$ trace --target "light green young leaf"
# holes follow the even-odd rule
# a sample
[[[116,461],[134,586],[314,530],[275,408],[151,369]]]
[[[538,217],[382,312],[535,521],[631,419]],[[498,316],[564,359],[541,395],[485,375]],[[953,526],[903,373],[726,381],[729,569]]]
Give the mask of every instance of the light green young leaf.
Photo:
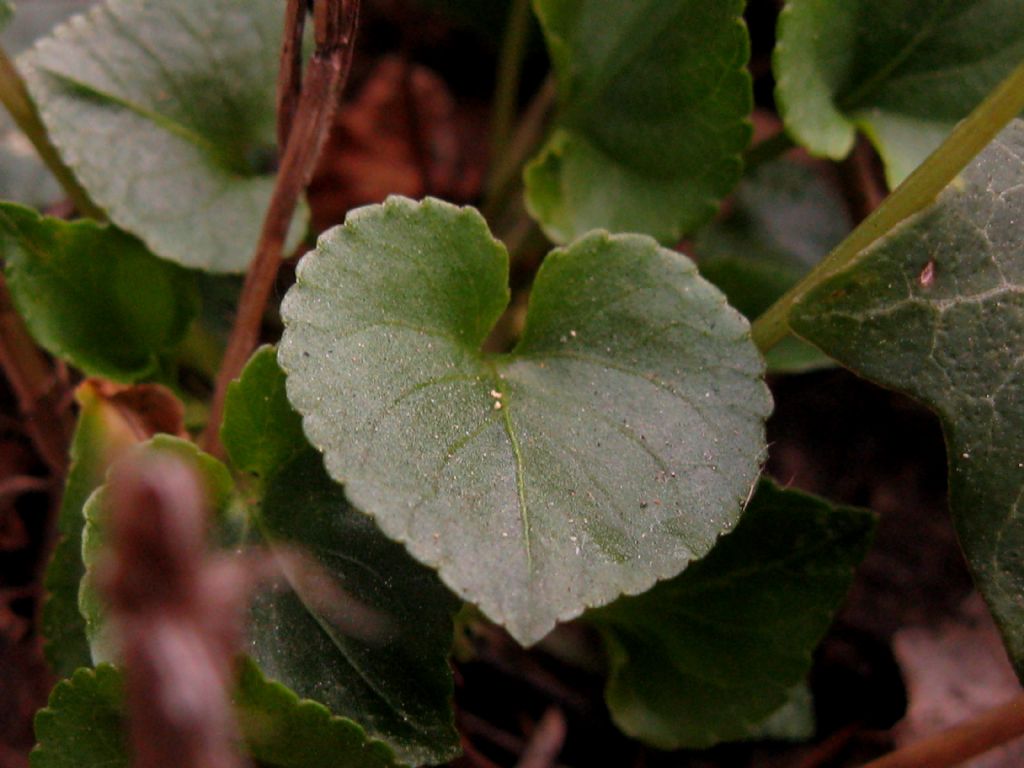
[[[85,525],[82,535],[82,559],[85,570],[79,587],[79,609],[85,620],[85,631],[94,663],[116,662],[120,654],[116,638],[108,621],[105,603],[96,584],[96,569],[102,557],[106,542],[105,508],[107,495],[105,484],[93,492],[86,502],[84,508]],[[192,464],[202,481],[217,522],[214,533],[215,538],[223,544],[237,544],[241,536],[239,530],[240,504],[234,483],[226,467],[215,458],[202,452],[192,442],[167,435],[158,435],[131,448],[132,452],[151,451],[168,452]]]
[[[135,414],[122,407],[102,386],[90,380],[82,383],[76,390],[75,397],[79,405],[78,421],[70,450],[71,460],[58,517],[59,538],[44,578],[47,596],[43,611],[42,621],[47,659],[58,676],[68,677],[78,668],[92,662],[83,618],[78,607],[78,595],[85,568],[82,557],[82,534],[85,523],[84,506],[89,497],[104,481],[109,465],[130,448],[144,439],[144,431]],[[159,402],[155,393],[149,393],[152,402],[170,412],[174,408],[171,393],[166,394],[167,402]],[[149,428],[157,429],[159,419],[154,419]],[[168,422],[180,415],[171,412]],[[173,429],[169,422],[161,428]]]
[[[764,449],[763,423],[771,404],[747,324],[718,291],[699,277],[691,261],[645,237],[596,233],[549,255],[536,279],[523,337],[511,355],[485,356],[480,348],[508,301],[508,257],[477,212],[430,200],[421,203],[393,197],[386,204],[357,210],[304,258],[282,308],[286,328],[278,358],[288,375],[288,395],[333,479],[345,483],[347,497],[462,596],[527,644],[537,641],[556,624],[623,594],[641,592],[704,554],[736,521],[758,473]]]
[[[860,255],[853,264],[806,295],[791,311],[790,326],[850,369],[879,384],[910,394],[936,411],[944,426],[950,467],[950,503],[960,540],[979,588],[987,600],[1020,674],[1024,672],[1024,522],[1020,515],[1024,486],[1024,233],[1024,122],[1014,121],[929,208],[912,217]]]
[[[670,244],[712,216],[718,203],[740,179],[741,155],[751,136],[747,119],[752,107],[752,82],[745,68],[749,55],[749,39],[742,21],[743,0],[632,0],[534,0],[534,7],[543,27],[558,81],[559,111],[554,133],[525,171],[527,207],[556,243],[566,243],[594,228],[647,234]]]
[[[958,121],[966,116],[1024,57],[1024,4],[1013,0],[789,0],[779,20],[778,41],[774,61],[779,106],[790,134],[813,153],[841,160],[851,151],[857,128],[865,132],[883,156],[890,185],[895,187],[937,147]]]
[[[326,709],[312,701],[301,700],[281,685],[266,680],[252,662],[242,659],[234,700],[246,750],[251,757],[267,768],[322,768],[326,763],[335,768],[396,768],[400,765],[385,744],[371,740],[359,726],[345,719],[331,716]],[[103,664],[94,669],[80,669],[53,689],[48,706],[37,714],[35,723],[38,743],[30,758],[31,768],[129,768],[131,762],[125,741],[121,672],[109,664]]]
[[[87,375],[128,383],[153,376],[184,336],[200,305],[195,274],[152,256],[138,240],[114,228],[86,220],[70,222],[43,216],[19,205],[0,203],[0,231],[6,263],[5,273],[13,300],[34,339],[49,352],[68,361]]]
[[[108,0],[53,32],[22,59],[26,80],[55,145],[88,192],[117,225],[141,238],[156,255],[186,266],[217,272],[243,272],[252,256],[274,181],[269,168],[275,154],[275,91],[283,13],[280,0]]]
[[[91,657],[84,627],[84,621],[78,609],[78,590],[84,571],[81,553],[82,530],[84,526],[83,506],[88,497],[103,481],[107,467],[103,449],[97,450],[95,409],[88,401],[83,403],[71,448],[71,463],[58,517],[59,538],[46,571],[44,583],[47,594],[42,616],[42,625],[47,659],[58,676],[70,676],[76,668],[91,664]]]
[[[734,194],[728,216],[707,226],[697,235],[694,245],[701,275],[721,289],[731,304],[751,320],[756,319],[841,241],[852,227],[844,200],[810,168],[782,159],[756,168],[745,177]],[[815,348],[792,337],[766,355],[769,372],[798,372],[827,366],[832,363]]]
[[[388,743],[402,760],[414,765],[445,762],[459,753],[459,743],[452,712],[453,681],[448,661],[453,635],[452,616],[459,605],[433,572],[412,560],[402,547],[382,534],[371,519],[349,505],[342,489],[327,476],[321,458],[304,437],[299,416],[291,408],[285,394],[285,378],[270,347],[259,350],[229,392],[222,438],[235,466],[260,476],[262,495],[253,517],[264,540],[278,551],[288,586],[258,594],[252,613],[249,651],[266,673],[306,697],[323,703],[335,714],[356,720],[372,736]]]
[[[676,578],[659,584],[643,595],[625,598],[586,617],[601,629],[612,667],[605,695],[614,721],[628,734],[663,749],[705,748],[719,742],[740,740],[760,732],[764,721],[790,700],[793,687],[803,681],[810,669],[812,651],[824,634],[852,581],[853,571],[866,552],[874,527],[874,517],[864,510],[832,507],[818,498],[780,489],[766,481],[761,484],[735,531],[721,540],[709,555]]]

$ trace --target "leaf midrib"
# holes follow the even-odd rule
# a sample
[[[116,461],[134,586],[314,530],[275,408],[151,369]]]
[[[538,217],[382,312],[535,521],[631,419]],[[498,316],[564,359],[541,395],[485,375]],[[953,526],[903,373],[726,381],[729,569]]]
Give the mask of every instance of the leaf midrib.
[[[517,434],[512,423],[507,393],[502,387],[502,379],[493,360],[484,360],[490,369],[492,376],[492,383],[493,391],[501,393],[503,397],[496,402],[501,407],[502,415],[501,421],[510,445],[513,459],[516,480],[517,500],[520,516],[520,520],[526,558],[528,576],[532,578],[533,570],[532,545],[532,527],[526,497],[526,488],[524,462]]]
[[[213,158],[222,158],[223,153],[222,149],[205,137],[180,122],[131,100],[100,89],[95,86],[66,74],[49,68],[45,68],[46,73],[70,87],[83,92],[97,99],[130,111],[171,134],[189,143]],[[230,169],[236,174],[239,169]],[[222,163],[217,164],[223,167]]]

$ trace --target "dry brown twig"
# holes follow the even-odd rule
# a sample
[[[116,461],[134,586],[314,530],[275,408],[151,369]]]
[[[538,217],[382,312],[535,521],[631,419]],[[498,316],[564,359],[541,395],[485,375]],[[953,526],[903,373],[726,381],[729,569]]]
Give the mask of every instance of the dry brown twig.
[[[1024,693],[1008,702],[984,713],[973,719],[918,742],[902,748],[867,764],[862,768],[950,768],[961,764],[969,759],[1024,735]]]
[[[310,181],[333,122],[350,69],[360,6],[360,0],[316,0],[313,6],[315,49],[304,72],[301,66],[301,45],[306,7],[305,0],[288,0],[278,88],[278,138],[286,143],[281,144],[282,160],[253,261],[246,276],[233,329],[218,375],[208,423],[202,439],[203,448],[215,455],[222,456],[219,433],[228,385],[239,375],[258,342],[262,318],[280,266],[288,233],[300,196]]]

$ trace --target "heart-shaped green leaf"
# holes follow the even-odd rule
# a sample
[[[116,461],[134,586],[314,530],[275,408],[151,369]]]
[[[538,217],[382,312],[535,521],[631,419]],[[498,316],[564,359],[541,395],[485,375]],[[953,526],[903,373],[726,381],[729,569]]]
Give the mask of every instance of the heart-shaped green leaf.
[[[1015,0],[789,0],[780,18],[774,65],[779,107],[791,135],[815,154],[841,159],[851,151],[857,128],[865,132],[883,156],[890,185],[895,187],[937,147],[958,121],[966,116],[1024,57],[1024,4]]]
[[[705,748],[719,742],[742,740],[760,732],[763,722],[785,704],[810,670],[812,650],[820,640],[852,581],[853,571],[865,554],[874,529],[874,516],[864,510],[837,508],[806,494],[783,490],[766,481],[761,484],[735,531],[723,538],[711,553],[679,576],[641,595],[624,599],[586,616],[600,628],[609,652],[611,671],[605,696],[614,720],[626,733],[664,749]]]
[[[752,82],[746,68],[750,44],[742,20],[743,0],[534,0],[534,7],[544,30],[558,82],[559,110],[555,131],[525,172],[528,208],[554,242],[565,243],[594,228],[647,234],[670,244],[712,216],[718,203],[741,177],[741,155],[751,136],[747,119],[752,109]]]
[[[645,237],[594,234],[548,256],[536,280],[523,336],[512,355],[486,356],[479,348],[507,302],[508,257],[477,212],[430,200],[420,203],[392,197],[384,205],[357,210],[304,258],[282,308],[286,329],[278,357],[288,376],[288,395],[333,479],[345,483],[348,498],[421,561],[437,569],[446,583],[527,644],[539,639],[556,624],[624,593],[639,593],[704,554],[737,519],[760,467],[770,397],[761,379],[763,364],[751,342],[747,323],[684,257]]]
[[[217,272],[243,271],[251,258],[274,182],[269,167],[275,155],[275,91],[283,13],[279,0],[109,0],[53,32],[22,58],[27,84],[55,145],[88,192],[117,225],[141,238],[155,254],[186,266]]]
[[[1024,233],[1024,121],[1014,121],[935,202],[859,255],[852,264],[808,293],[791,311],[790,327],[853,370],[882,385],[911,394],[935,410],[943,423],[950,463],[950,502],[961,543],[978,585],[993,611],[1019,673],[1024,674],[1024,525],[1020,514],[1024,488]]]
[[[386,745],[369,738],[358,725],[342,718],[331,716],[324,707],[311,701],[301,700],[281,685],[266,680],[252,662],[242,659],[233,699],[246,752],[265,768],[322,768],[325,764],[337,768],[396,768],[400,765]],[[93,669],[78,669],[70,679],[58,683],[51,694],[48,706],[37,714],[35,724],[38,743],[31,756],[32,768],[128,768],[132,764],[126,742],[121,672],[108,663]]]
[[[0,203],[0,232],[6,264],[5,272],[14,302],[34,338],[49,351],[90,375],[127,383],[153,376],[184,336],[200,305],[195,274],[153,256],[138,240],[114,228],[86,220],[70,222],[42,216],[25,207]]]
[[[371,519],[349,505],[340,486],[327,477],[320,455],[306,441],[299,418],[285,397],[285,378],[270,347],[258,352],[229,392],[222,440],[236,466],[259,475],[262,494],[253,518],[264,540],[279,552],[288,587],[260,593],[256,598],[249,630],[250,652],[267,674],[304,696],[319,701],[336,714],[356,720],[368,733],[387,742],[401,759],[415,765],[451,760],[460,750],[451,707],[453,684],[448,661],[453,636],[452,615],[460,605],[433,572],[412,560],[402,547],[383,535]]]

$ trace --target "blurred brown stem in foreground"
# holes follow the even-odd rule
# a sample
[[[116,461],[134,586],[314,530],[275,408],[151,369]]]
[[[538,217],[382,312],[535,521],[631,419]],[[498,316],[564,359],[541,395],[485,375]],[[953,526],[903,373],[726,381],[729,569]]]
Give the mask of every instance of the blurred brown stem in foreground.
[[[247,763],[237,752],[238,734],[229,695],[235,657],[241,642],[247,577],[237,561],[209,556],[206,545],[208,504],[197,473],[181,459],[168,455],[147,454],[127,459],[115,468],[108,487],[107,521],[109,528],[110,553],[99,575],[99,583],[109,603],[125,671],[125,691],[133,764],[137,768],[239,768]]]

